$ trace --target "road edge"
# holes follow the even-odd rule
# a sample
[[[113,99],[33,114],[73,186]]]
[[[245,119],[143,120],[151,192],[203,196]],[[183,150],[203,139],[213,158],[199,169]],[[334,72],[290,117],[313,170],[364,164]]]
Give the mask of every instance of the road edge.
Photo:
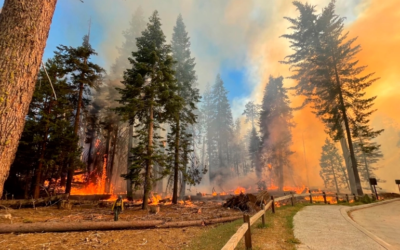
[[[394,249],[391,245],[372,233],[354,221],[349,215],[352,211],[354,211],[371,207],[385,204],[397,201],[400,201],[400,198],[394,198],[396,199],[385,200],[385,201],[369,204],[362,205],[351,207],[344,207],[340,209],[340,211],[342,215],[345,219],[347,221],[366,235],[372,239],[380,245],[386,249],[390,250],[394,250]]]

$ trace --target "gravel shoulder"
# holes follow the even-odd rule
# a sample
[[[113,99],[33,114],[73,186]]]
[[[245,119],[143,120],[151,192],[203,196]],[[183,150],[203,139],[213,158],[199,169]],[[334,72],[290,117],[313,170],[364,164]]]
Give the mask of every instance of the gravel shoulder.
[[[296,249],[314,249],[318,250],[323,249],[336,249],[348,250],[352,249],[375,250],[386,249],[362,232],[346,220],[341,213],[340,209],[346,207],[344,206],[315,205],[317,206],[309,206],[298,212],[294,218],[294,236],[302,242]]]

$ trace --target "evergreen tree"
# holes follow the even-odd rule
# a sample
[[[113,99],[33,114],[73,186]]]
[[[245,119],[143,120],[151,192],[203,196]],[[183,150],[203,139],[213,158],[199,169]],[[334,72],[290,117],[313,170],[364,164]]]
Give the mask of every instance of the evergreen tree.
[[[248,150],[251,162],[251,167],[254,168],[255,166],[257,174],[257,175],[261,174],[261,167],[258,163],[259,156],[258,155],[260,151],[260,140],[257,133],[256,129],[253,127],[251,131]]]
[[[293,25],[289,28],[295,32],[283,36],[291,41],[291,47],[296,51],[287,57],[286,63],[291,65],[295,72],[292,78],[298,81],[295,87],[296,94],[306,96],[306,103],[311,103],[316,114],[326,125],[329,133],[334,140],[346,138],[350,153],[352,168],[358,195],[363,195],[353,145],[353,137],[358,133],[373,133],[377,135],[381,132],[368,129],[367,118],[372,113],[371,109],[375,98],[364,98],[366,88],[370,86],[376,79],[371,78],[373,74],[361,75],[365,67],[358,66],[355,57],[361,49],[359,45],[353,46],[356,38],[348,39],[348,33],[343,32],[343,19],[335,14],[335,5],[333,0],[323,11],[321,15],[316,15],[314,6],[295,1],[294,4],[300,12],[300,16],[296,18],[285,17]],[[355,121],[362,121],[358,129],[352,129],[351,115]]]
[[[206,150],[207,158],[206,162],[208,162],[209,176],[209,181],[212,181],[214,176],[214,172],[216,172],[216,167],[218,163],[217,160],[217,149],[215,139],[215,135],[216,131],[215,131],[213,126],[213,122],[216,116],[216,112],[214,104],[212,98],[212,90],[209,84],[203,94],[202,109],[201,107],[202,119],[205,133],[203,141],[204,145],[206,145]]]
[[[39,72],[35,90],[26,120],[24,131],[21,138],[17,153],[17,157],[12,166],[11,171],[12,174],[6,184],[7,189],[16,191],[15,196],[23,195],[16,190],[18,186],[23,187],[19,192],[23,192],[26,199],[31,192],[34,198],[39,198],[40,194],[40,190],[44,188],[44,180],[51,180],[60,178],[62,167],[69,159],[74,159],[79,153],[76,137],[73,134],[73,128],[71,124],[73,117],[72,112],[74,108],[72,96],[74,91],[73,87],[68,84],[64,76],[64,66],[60,60],[56,57],[47,61],[45,65],[46,71],[42,68]],[[34,174],[34,179],[31,187],[31,182],[32,174]],[[14,178],[20,175],[20,180]]]
[[[153,177],[153,165],[156,164],[161,167],[165,167],[165,159],[160,148],[160,136],[153,131],[160,128],[160,124],[171,118],[171,114],[176,114],[175,109],[182,107],[183,100],[175,95],[177,88],[173,67],[174,62],[171,54],[171,47],[165,44],[165,36],[161,28],[161,23],[157,11],[154,11],[141,37],[137,38],[137,52],[132,53],[133,58],[129,58],[133,68],[125,70],[123,83],[126,87],[119,90],[121,97],[119,101],[122,106],[116,109],[118,113],[129,119],[129,121],[132,125],[136,119],[139,123],[134,126],[138,129],[135,136],[139,143],[133,147],[132,152],[133,156],[131,170],[125,177],[131,179],[136,186],[144,185],[144,192],[142,209],[147,209],[150,189],[152,189]],[[144,174],[140,175],[143,169]]]
[[[215,175],[222,175],[215,172],[211,172],[212,167],[213,168],[221,173],[226,172],[226,169],[230,166],[231,160],[231,156],[229,150],[230,144],[230,140],[232,136],[233,128],[233,120],[230,105],[227,97],[227,93],[228,93],[223,84],[223,82],[219,75],[218,75],[215,83],[212,89],[211,95],[211,99],[212,105],[215,110],[215,115],[211,121],[211,126],[212,126],[214,142],[216,146],[216,152],[217,152],[214,166],[210,166],[210,177],[211,179],[215,178]]]
[[[182,174],[181,196],[184,195],[186,183],[188,177],[186,169],[189,162],[189,153],[193,152],[192,148],[193,146],[193,126],[196,122],[196,115],[193,113],[200,98],[198,89],[194,87],[197,79],[194,68],[195,66],[194,58],[191,58],[189,38],[181,15],[179,15],[175,26],[171,44],[172,50],[172,55],[176,62],[174,66],[176,83],[177,83],[177,95],[183,99],[183,103],[177,103],[175,108],[173,108],[174,114],[171,123],[171,131],[168,138],[171,140],[169,151],[174,151],[174,170],[173,168],[174,180],[172,203],[177,204],[178,194],[178,182],[179,170]]]
[[[98,55],[89,43],[89,36],[85,35],[81,46],[75,48],[62,45],[57,47],[59,51],[55,52],[57,57],[60,58],[65,66],[65,73],[70,75],[72,83],[75,85],[77,92],[76,100],[77,100],[75,112],[74,131],[75,136],[78,136],[78,132],[80,124],[81,109],[83,108],[83,93],[90,94],[90,88],[99,86],[104,70],[98,65],[90,61],[90,56]],[[71,159],[68,171],[68,174],[65,192],[70,194],[73,176],[75,168],[74,164]]]
[[[320,161],[320,165],[321,169],[320,174],[321,178],[323,178],[326,187],[335,187],[336,193],[340,193],[340,188],[343,186],[347,186],[348,189],[349,187],[346,176],[347,174],[344,169],[342,162],[342,158],[339,153],[338,150],[332,142],[328,139],[326,139],[324,144],[322,150]]]
[[[374,173],[378,168],[376,164],[383,156],[383,155],[380,149],[380,145],[375,142],[373,142],[368,138],[363,139],[360,137],[355,140],[355,152],[358,163],[358,166],[362,182],[368,185],[369,189],[374,192],[373,188],[369,181],[370,178],[376,177],[376,174]],[[385,182],[378,178],[379,182]]]
[[[246,122],[250,121],[252,125],[252,129],[253,128],[255,127],[254,122],[255,120],[256,122],[259,118],[260,110],[260,105],[255,104],[251,101],[245,105],[245,109],[243,113],[246,117]]]
[[[275,182],[277,183],[280,190],[283,190],[284,180],[284,168],[289,169],[291,168],[289,158],[292,153],[289,147],[292,141],[291,132],[291,128],[295,125],[291,122],[292,118],[292,111],[287,93],[287,89],[283,88],[283,77],[274,78],[271,76],[267,85],[266,86],[261,107],[260,120],[261,145],[260,160],[263,166],[271,164]]]

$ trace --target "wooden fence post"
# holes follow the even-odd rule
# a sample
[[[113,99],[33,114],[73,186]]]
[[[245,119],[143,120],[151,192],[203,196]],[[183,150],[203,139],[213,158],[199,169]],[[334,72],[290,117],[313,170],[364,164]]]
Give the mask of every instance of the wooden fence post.
[[[349,202],[349,197],[347,193],[346,195],[346,200],[348,204]]]
[[[326,193],[324,191],[323,194],[324,203],[327,204],[326,197]]]
[[[357,202],[357,198],[355,194],[353,192],[354,202]]]
[[[274,198],[275,197],[271,196],[272,204],[271,205],[272,213],[275,213],[275,205]]]
[[[264,209],[264,214],[262,216],[262,224],[264,228],[265,226],[265,212],[264,207],[265,209],[265,205],[266,204],[262,203],[262,207],[261,207],[263,211]]]
[[[248,225],[248,229],[245,234],[245,244],[246,250],[251,250],[252,248],[251,236],[250,221],[249,215],[245,215],[245,214],[243,215],[244,223],[245,223],[249,224]]]
[[[291,205],[294,206],[294,197],[292,192],[290,192],[291,194]]]
[[[338,204],[339,202],[339,200],[338,193],[336,193],[336,198]]]
[[[310,190],[309,189],[310,198],[310,202],[312,205],[312,195]]]

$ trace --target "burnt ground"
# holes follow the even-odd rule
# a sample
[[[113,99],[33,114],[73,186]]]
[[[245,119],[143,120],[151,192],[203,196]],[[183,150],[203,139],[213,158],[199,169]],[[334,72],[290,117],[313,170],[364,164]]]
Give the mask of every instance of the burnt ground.
[[[190,249],[190,244],[192,240],[214,226],[206,226],[204,227],[174,228],[107,231],[88,231],[82,232],[48,233],[22,234],[0,234],[0,249],[96,249],[172,249]],[[101,221],[113,221],[113,215],[110,202],[110,206],[102,207],[98,205],[89,205],[73,206],[71,210],[58,209],[56,206],[31,208],[11,209],[0,209],[0,226],[5,224],[16,223],[32,223],[55,222],[62,223],[90,221],[92,222]],[[199,201],[192,204],[161,205],[159,214],[152,214],[137,207],[126,208],[120,216],[121,221],[155,220],[174,221],[183,221],[209,219],[241,215],[241,211],[221,207],[223,202],[212,201],[202,202]],[[5,214],[10,214],[11,218],[5,218]]]

